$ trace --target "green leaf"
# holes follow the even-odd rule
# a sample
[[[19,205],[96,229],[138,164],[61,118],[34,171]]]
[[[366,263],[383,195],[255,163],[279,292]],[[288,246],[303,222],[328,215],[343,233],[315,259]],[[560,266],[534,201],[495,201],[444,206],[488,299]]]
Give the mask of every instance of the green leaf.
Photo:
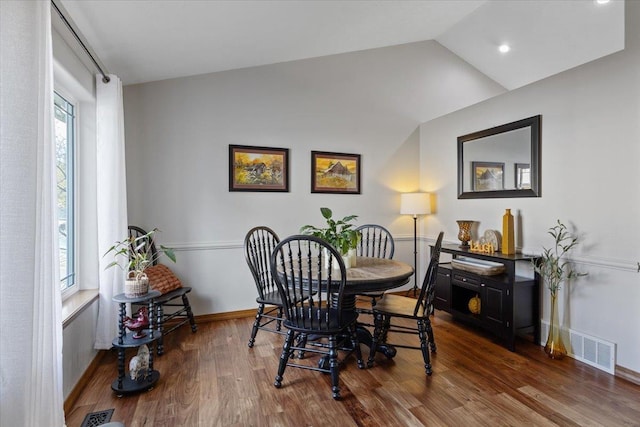
[[[167,257],[175,263],[176,261],[176,257],[173,249],[171,248],[165,247],[161,245],[161,249]]]
[[[119,266],[119,265],[117,261],[114,261],[110,263],[105,267],[105,270],[107,270],[107,269],[115,266]]]
[[[326,219],[330,219],[332,216],[332,210],[328,208],[324,207],[321,207],[320,209],[322,216]]]

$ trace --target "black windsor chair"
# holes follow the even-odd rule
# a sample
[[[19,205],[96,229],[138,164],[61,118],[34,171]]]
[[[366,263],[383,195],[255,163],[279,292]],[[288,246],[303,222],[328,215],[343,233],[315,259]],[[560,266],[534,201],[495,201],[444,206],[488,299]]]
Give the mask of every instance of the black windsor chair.
[[[420,349],[422,352],[426,374],[431,375],[432,373],[428,345],[432,353],[436,353],[436,346],[431,322],[429,317],[432,311],[436,279],[442,241],[444,233],[440,232],[431,252],[430,262],[417,300],[413,298],[396,295],[387,295],[373,307],[373,311],[375,327],[370,355],[368,361],[368,367],[372,367],[377,348],[382,343],[401,348]],[[387,340],[389,333],[402,333],[417,334],[420,341],[420,347],[390,343]],[[405,326],[391,323],[393,318],[407,319],[416,321],[417,327]]]
[[[370,257],[392,259],[394,254],[395,246],[393,238],[390,232],[385,227],[374,224],[364,224],[355,229],[361,233],[361,238],[356,249],[357,256]]]
[[[342,258],[338,252],[324,240],[309,235],[295,235],[285,239],[276,246],[271,256],[271,269],[283,303],[285,316],[284,325],[288,330],[281,355],[279,366],[274,385],[280,389],[284,373],[287,366],[329,373],[331,377],[332,395],[333,399],[340,399],[339,374],[341,361],[338,360],[338,350],[349,348],[349,353],[355,350],[359,368],[364,368],[356,330],[357,312],[342,308],[346,281],[346,270]],[[323,356],[318,366],[294,362],[291,358],[295,350],[318,354]],[[295,334],[312,336],[328,339],[328,344],[318,345],[319,341],[305,348],[294,344]],[[343,340],[349,341],[349,347],[344,346]]]
[[[157,320],[157,326],[160,333],[160,337],[157,342],[157,354],[161,356],[164,352],[164,336],[174,331],[181,326],[189,322],[192,332],[197,332],[197,327],[187,294],[191,292],[191,287],[182,286],[163,294],[158,297],[153,299],[154,306],[156,310]],[[157,249],[152,237],[148,239],[142,239],[147,242],[138,250],[148,253],[153,261],[154,266],[158,264],[158,260]],[[129,237],[134,239],[148,235],[147,231],[137,226],[131,225],[128,228]],[[169,308],[168,312],[164,309]]]
[[[258,307],[248,346],[253,347],[258,330],[265,330],[276,333],[285,334],[281,329],[281,325],[283,317],[283,305],[276,285],[273,280],[270,262],[270,256],[280,239],[273,230],[265,226],[253,227],[246,235],[244,242],[245,258],[255,282],[258,294],[256,300]],[[277,322],[274,328],[273,322]]]
[[[356,252],[357,256],[381,258],[392,259],[394,254],[395,244],[392,235],[385,227],[374,224],[364,224],[355,229],[361,233],[361,238],[356,248]],[[384,292],[361,293],[357,296],[364,297],[370,302],[371,306],[375,305],[378,299],[384,296]],[[373,314],[371,307],[361,307],[356,310],[361,314]],[[361,323],[366,326],[374,326],[370,324]]]

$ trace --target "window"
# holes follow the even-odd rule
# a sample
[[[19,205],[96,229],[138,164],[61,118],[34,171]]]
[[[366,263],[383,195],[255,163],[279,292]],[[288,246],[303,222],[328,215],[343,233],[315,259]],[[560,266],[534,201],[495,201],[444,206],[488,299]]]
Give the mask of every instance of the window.
[[[60,266],[61,288],[63,292],[70,289],[75,283],[74,208],[75,204],[74,177],[75,117],[74,112],[75,108],[73,104],[54,91],[54,126],[56,158],[57,199],[58,225],[58,243]]]

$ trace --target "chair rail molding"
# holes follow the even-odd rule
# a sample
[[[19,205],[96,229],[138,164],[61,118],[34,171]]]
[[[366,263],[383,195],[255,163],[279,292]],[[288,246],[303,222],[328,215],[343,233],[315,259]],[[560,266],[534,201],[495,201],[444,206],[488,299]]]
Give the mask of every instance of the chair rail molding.
[[[637,261],[633,260],[599,257],[572,257],[567,260],[576,264],[633,272],[637,274],[639,266]],[[228,250],[243,249],[243,241],[240,240],[236,241],[222,241],[167,243],[162,243],[166,246],[178,251],[185,251],[183,252],[196,251]],[[401,235],[393,235],[394,241],[409,242],[413,242],[413,235]],[[436,240],[432,237],[422,236],[418,236],[420,242],[432,243]],[[525,254],[536,254],[540,251],[531,248],[523,248],[521,252]],[[454,244],[459,243],[458,241],[445,241],[442,243]]]
[[[218,242],[203,242],[181,243],[167,243],[164,245],[171,248],[175,251],[203,251],[216,250],[239,249],[243,249],[243,241],[222,241]]]
[[[173,243],[169,242],[167,243],[163,242],[163,245],[171,248],[175,251],[201,251],[216,250],[239,249],[244,249],[243,241],[240,240],[236,241],[224,241],[192,242],[179,242]],[[394,241],[409,241],[413,242],[413,235],[401,235],[397,236],[393,235]],[[427,241],[434,240],[418,236],[418,240]]]
[[[633,272],[638,272],[637,261],[612,258],[600,257],[595,256],[591,257],[587,256],[579,257],[581,256],[572,256],[565,259],[571,263],[594,267],[610,269]],[[523,249],[522,253],[533,254],[539,254],[540,250],[531,250]]]

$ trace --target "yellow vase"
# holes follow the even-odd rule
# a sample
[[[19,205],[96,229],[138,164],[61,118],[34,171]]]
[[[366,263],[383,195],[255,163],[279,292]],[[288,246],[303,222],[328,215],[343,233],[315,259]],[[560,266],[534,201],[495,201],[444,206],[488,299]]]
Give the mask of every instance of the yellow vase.
[[[551,308],[548,338],[544,350],[549,357],[553,359],[562,359],[568,354],[562,340],[558,318],[557,299],[557,295],[551,294]]]
[[[501,252],[508,255],[515,254],[514,229],[514,218],[511,213],[510,209],[506,209],[506,211],[503,217],[502,244]]]

